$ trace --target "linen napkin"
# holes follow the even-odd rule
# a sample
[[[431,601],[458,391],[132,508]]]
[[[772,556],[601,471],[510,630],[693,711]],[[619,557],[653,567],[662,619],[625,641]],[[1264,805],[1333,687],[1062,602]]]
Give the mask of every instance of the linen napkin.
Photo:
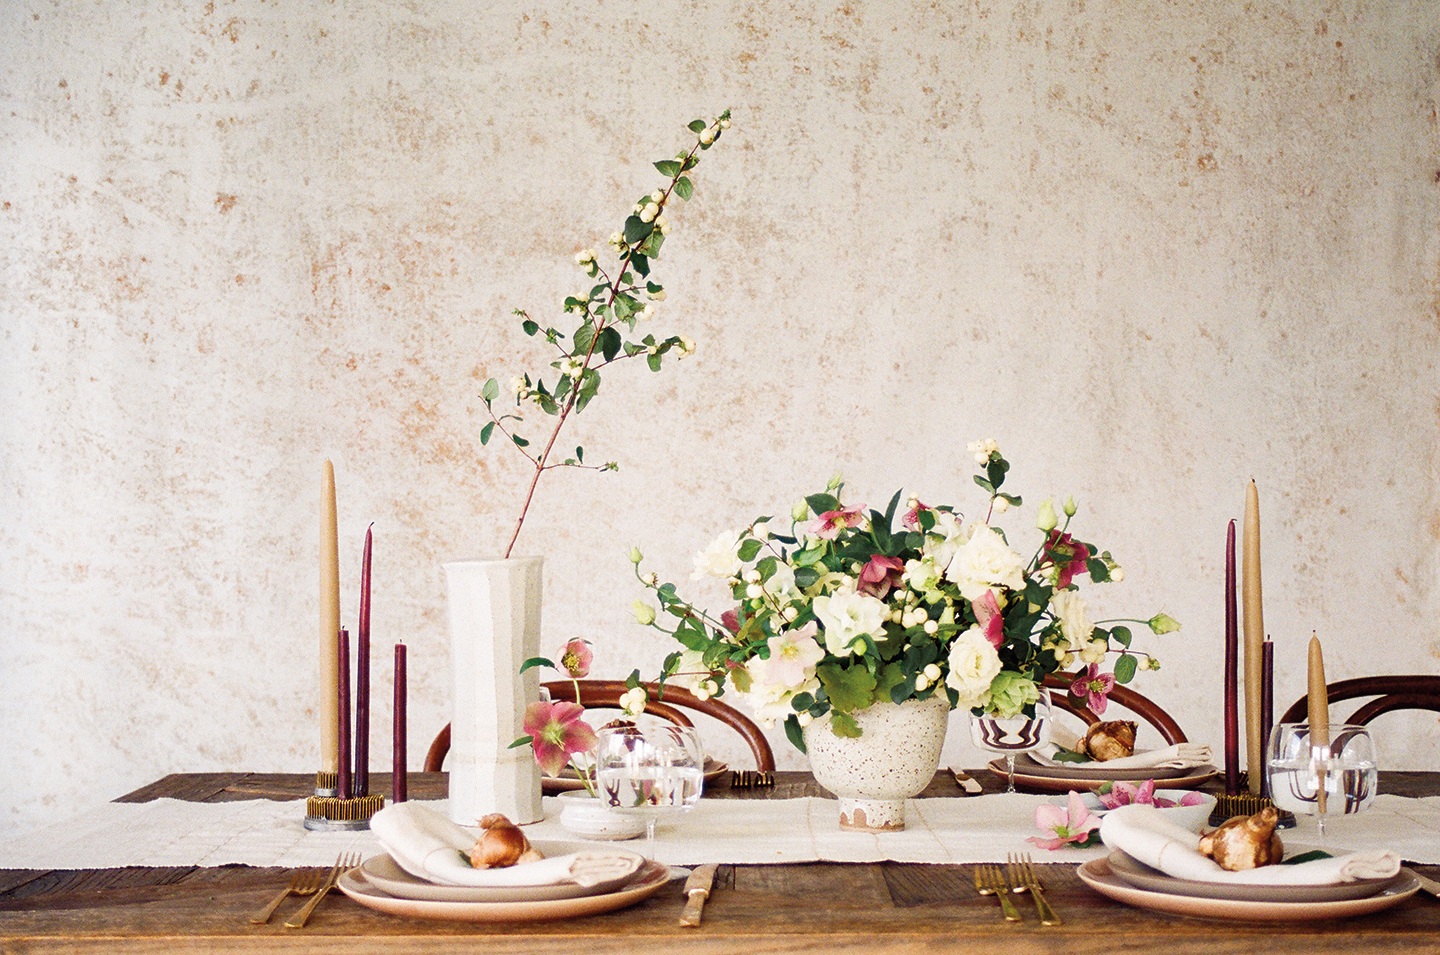
[[[1056,744],[1052,743],[1029,754],[1037,763],[1054,768],[1089,770],[1186,769],[1211,764],[1214,754],[1208,745],[1187,743],[1173,745],[1160,749],[1135,753],[1131,756],[1104,761],[1077,763],[1056,761],[1053,757],[1059,748]]]
[[[1199,835],[1173,824],[1151,805],[1127,805],[1111,811],[1103,819],[1100,830],[1104,845],[1122,851],[1144,864],[1179,879],[1241,885],[1323,885],[1395,876],[1400,869],[1400,858],[1393,852],[1375,850],[1316,860],[1293,865],[1273,865],[1235,872],[1226,870],[1198,851]]]
[[[644,862],[643,857],[633,851],[612,847],[581,851],[505,868],[475,869],[469,863],[467,854],[477,841],[477,834],[459,826],[437,812],[415,802],[403,802],[385,807],[371,818],[371,830],[382,846],[402,868],[417,878],[441,885],[481,887],[521,887],[572,883],[587,887],[624,878],[638,871]]]

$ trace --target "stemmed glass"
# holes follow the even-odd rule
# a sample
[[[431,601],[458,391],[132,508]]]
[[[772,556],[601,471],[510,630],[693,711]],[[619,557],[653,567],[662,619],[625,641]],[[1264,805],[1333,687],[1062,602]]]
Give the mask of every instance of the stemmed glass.
[[[1024,711],[1011,718],[1003,718],[990,715],[970,717],[971,741],[978,747],[986,751],[1004,755],[1007,763],[1007,792],[1014,793],[1014,763],[1016,754],[1034,751],[1049,742],[1052,716],[1049,689],[1039,687],[1039,698],[1033,708],[1033,715],[1027,715]]]
[[[1326,815],[1355,813],[1369,807],[1375,795],[1377,779],[1377,759],[1373,740],[1366,726],[1348,725],[1333,726],[1329,743],[1311,739],[1309,724],[1287,723],[1278,725],[1271,735],[1267,749],[1267,766],[1271,798],[1277,808],[1316,817],[1319,841],[1324,842]]]
[[[599,730],[595,761],[597,788],[601,802],[618,811],[642,815],[646,821],[646,855],[653,859],[654,837],[658,816],[687,811],[699,800],[703,787],[703,751],[694,727],[683,726],[651,716],[642,716],[608,724]]]

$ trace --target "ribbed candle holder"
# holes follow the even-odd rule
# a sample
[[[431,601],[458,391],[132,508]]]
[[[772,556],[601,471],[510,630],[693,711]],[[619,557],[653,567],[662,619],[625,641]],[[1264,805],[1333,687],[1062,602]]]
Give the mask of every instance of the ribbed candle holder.
[[[345,798],[314,796],[307,799],[307,813],[304,823],[305,829],[321,831],[354,831],[368,829],[371,817],[385,806],[385,797],[379,793],[361,797]]]
[[[338,773],[331,771],[317,771],[315,787],[313,795],[317,797],[338,797]]]
[[[1222,794],[1217,796],[1216,804],[1208,819],[1209,826],[1218,826],[1233,817],[1253,815],[1263,809],[1274,805],[1273,800],[1268,797],[1257,796],[1247,792],[1235,795]],[[1277,828],[1284,829],[1293,828],[1296,823],[1294,814],[1287,810],[1278,810],[1279,817]]]

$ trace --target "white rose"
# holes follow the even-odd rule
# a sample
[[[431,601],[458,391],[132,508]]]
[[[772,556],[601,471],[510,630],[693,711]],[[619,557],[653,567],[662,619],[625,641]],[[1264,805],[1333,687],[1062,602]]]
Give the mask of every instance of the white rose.
[[[1085,601],[1073,589],[1054,593],[1050,602],[1052,612],[1059,621],[1061,631],[1071,649],[1080,649],[1088,643],[1094,628],[1088,617]]]
[[[1023,557],[1011,548],[995,530],[984,524],[974,525],[970,538],[957,551],[945,570],[945,577],[956,584],[962,596],[973,602],[981,598],[986,590],[998,587],[1019,590],[1024,588]]]
[[[959,693],[958,707],[980,706],[988,701],[990,684],[1002,668],[998,654],[979,628],[972,627],[959,635],[951,644],[949,654],[949,673],[945,682]]]
[[[842,657],[848,656],[855,652],[848,645],[862,634],[877,637],[883,633],[883,625],[889,613],[888,605],[874,597],[865,594],[841,592],[828,596],[815,597],[812,605],[815,615],[823,626],[826,649],[832,654]]]
[[[691,575],[691,580],[699,580],[706,576],[729,578],[738,575],[743,567],[738,555],[739,537],[738,533],[726,531],[721,534],[703,551],[694,556],[694,570]]]

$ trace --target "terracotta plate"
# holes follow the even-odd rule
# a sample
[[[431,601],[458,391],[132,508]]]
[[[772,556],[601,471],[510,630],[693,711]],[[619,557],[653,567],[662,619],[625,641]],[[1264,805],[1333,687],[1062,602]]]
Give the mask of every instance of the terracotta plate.
[[[1401,902],[1419,890],[1420,884],[1413,874],[1405,869],[1386,887],[1372,895],[1357,899],[1312,902],[1218,899],[1152,891],[1135,887],[1117,876],[1105,858],[1082,864],[1076,872],[1088,886],[1108,898],[1137,907],[1175,914],[1210,918],[1273,922],[1312,921],[1356,916],[1383,910]]]
[[[1219,774],[1218,768],[1210,764],[1186,769],[1149,769],[1127,770],[1074,769],[1043,766],[1023,755],[1015,760],[1015,787],[1034,791],[1059,792],[1093,790],[1105,782],[1114,780],[1137,781],[1152,779],[1163,782],[1165,788],[1178,789],[1193,789]],[[1008,775],[1005,758],[995,758],[987,767],[1003,781]]]

